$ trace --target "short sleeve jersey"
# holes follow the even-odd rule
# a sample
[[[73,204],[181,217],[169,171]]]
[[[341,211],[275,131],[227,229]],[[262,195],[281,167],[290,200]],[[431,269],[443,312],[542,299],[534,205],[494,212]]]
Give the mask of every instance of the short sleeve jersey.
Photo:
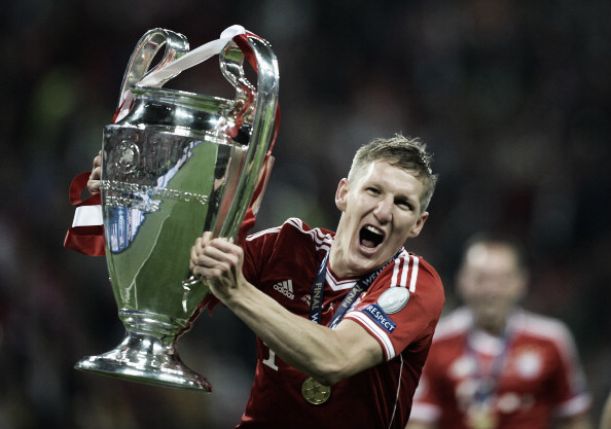
[[[503,340],[473,329],[472,314],[464,307],[444,317],[440,323],[414,400],[411,420],[437,423],[437,427],[452,429],[468,428],[466,421],[469,407],[473,405],[478,387],[487,374],[492,374],[492,362],[503,356],[495,381],[496,388],[489,398],[498,429],[525,427],[535,429],[551,427],[553,417],[572,416],[582,413],[589,408],[590,398],[585,388],[584,378],[571,334],[562,322],[521,310],[514,313],[509,319],[506,338]]]
[[[444,302],[443,288],[438,274],[425,260],[402,249],[383,269],[368,289],[359,296],[344,316],[358,324],[379,343],[386,359],[383,363],[332,385],[331,397],[321,405],[309,404],[301,395],[301,386],[308,376],[284,362],[258,338],[255,378],[248,403],[238,428],[334,428],[404,428],[409,416],[412,398],[421,373]],[[291,218],[281,226],[250,235],[244,242],[245,253],[244,272],[246,279],[292,312],[307,318],[310,311],[312,285],[323,260],[333,242],[334,232],[318,228],[310,228],[299,219]],[[321,312],[321,324],[327,325],[346,295],[355,285],[358,279],[340,279],[327,268]],[[387,292],[394,288],[404,288],[399,293]],[[385,292],[390,296],[398,299],[381,299]]]

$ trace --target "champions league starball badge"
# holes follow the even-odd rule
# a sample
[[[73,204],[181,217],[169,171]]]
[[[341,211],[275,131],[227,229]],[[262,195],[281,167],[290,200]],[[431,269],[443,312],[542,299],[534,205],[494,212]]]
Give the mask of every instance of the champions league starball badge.
[[[410,293],[408,289],[404,287],[395,286],[382,293],[379,298],[377,302],[378,306],[387,314],[393,314],[398,312],[405,307],[410,297]]]

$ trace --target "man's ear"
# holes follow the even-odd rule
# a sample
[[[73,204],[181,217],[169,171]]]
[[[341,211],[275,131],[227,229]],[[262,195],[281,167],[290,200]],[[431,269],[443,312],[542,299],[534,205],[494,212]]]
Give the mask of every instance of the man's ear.
[[[418,236],[422,230],[427,219],[428,219],[429,213],[425,211],[421,214],[419,218],[410,231],[409,238],[413,238]]]
[[[347,203],[347,199],[349,183],[347,178],[343,178],[339,181],[335,195],[335,203],[337,208],[341,211],[345,211]]]

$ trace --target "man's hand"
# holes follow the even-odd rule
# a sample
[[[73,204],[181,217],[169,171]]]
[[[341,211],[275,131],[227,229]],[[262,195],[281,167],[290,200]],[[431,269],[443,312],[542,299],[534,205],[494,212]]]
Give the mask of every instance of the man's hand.
[[[92,170],[87,183],[87,187],[89,191],[92,195],[98,194],[100,190],[101,180],[101,174],[102,156],[100,151],[93,160]]]
[[[191,250],[191,254],[189,266],[191,271],[195,276],[205,280],[207,285],[211,288],[212,293],[225,304],[245,281],[242,271],[244,257],[242,248],[232,243],[232,241],[224,238],[212,238],[211,232],[205,232],[202,236],[197,239]]]

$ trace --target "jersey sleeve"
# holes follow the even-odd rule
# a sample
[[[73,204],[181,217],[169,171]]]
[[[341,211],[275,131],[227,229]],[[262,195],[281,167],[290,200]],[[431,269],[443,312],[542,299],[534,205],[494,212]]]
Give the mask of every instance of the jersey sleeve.
[[[359,324],[378,341],[388,361],[404,350],[409,344],[426,338],[430,341],[442,310],[445,298],[441,281],[434,268],[420,257],[403,251],[381,273],[361,299],[346,315],[344,319],[349,319]]]

